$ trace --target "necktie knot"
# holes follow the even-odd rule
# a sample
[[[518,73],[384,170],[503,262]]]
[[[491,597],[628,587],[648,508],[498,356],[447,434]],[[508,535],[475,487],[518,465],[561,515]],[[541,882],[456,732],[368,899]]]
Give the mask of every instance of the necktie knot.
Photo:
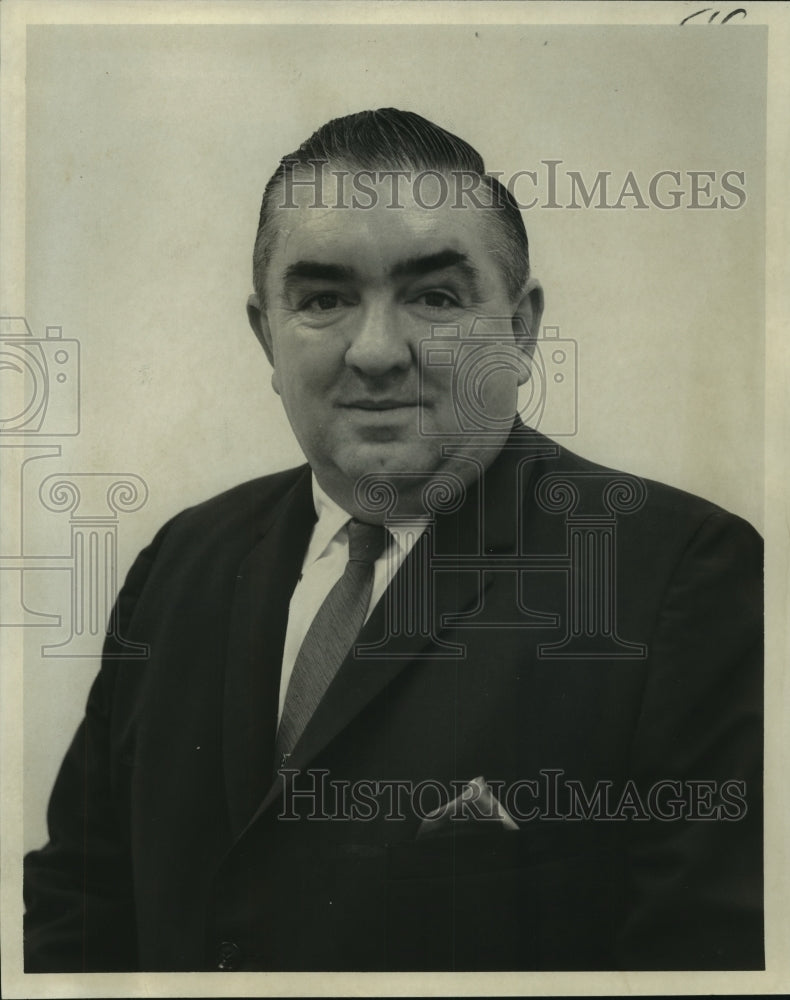
[[[347,526],[349,545],[349,562],[360,562],[371,565],[382,555],[388,542],[389,534],[384,525],[367,523],[352,519]]]

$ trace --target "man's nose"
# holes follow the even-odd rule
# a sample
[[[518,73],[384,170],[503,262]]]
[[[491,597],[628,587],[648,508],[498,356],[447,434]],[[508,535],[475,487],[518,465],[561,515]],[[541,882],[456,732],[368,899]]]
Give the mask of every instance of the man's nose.
[[[358,324],[354,330],[345,357],[346,364],[363,374],[371,376],[382,376],[394,370],[407,370],[412,364],[413,357],[407,318],[398,314],[398,309],[385,303],[369,303],[360,313]]]

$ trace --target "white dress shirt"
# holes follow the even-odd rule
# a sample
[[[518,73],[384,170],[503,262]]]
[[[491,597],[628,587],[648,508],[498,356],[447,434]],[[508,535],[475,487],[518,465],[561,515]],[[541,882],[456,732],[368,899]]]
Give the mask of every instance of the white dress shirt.
[[[313,475],[312,486],[314,505],[318,516],[304,560],[301,575],[290,601],[281,672],[278,721],[281,716],[288,685],[299,650],[312,620],[334,584],[343,574],[348,558],[348,544],[347,525],[352,516],[326,494]],[[425,519],[388,526],[394,541],[374,564],[374,581],[366,619],[380,599],[400,566],[426,527]]]

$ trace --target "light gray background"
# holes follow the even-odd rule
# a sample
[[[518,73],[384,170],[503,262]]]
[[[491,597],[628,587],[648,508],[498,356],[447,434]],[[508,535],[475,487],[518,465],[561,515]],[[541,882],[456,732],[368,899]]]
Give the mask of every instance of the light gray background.
[[[588,457],[697,492],[762,525],[763,485],[765,31],[760,28],[708,31],[663,27],[225,26],[30,27],[27,57],[27,233],[26,315],[36,337],[54,323],[82,346],[81,434],[61,440],[63,455],[36,463],[26,501],[28,551],[68,551],[68,517],[42,511],[34,493],[41,478],[55,472],[132,472],[146,479],[150,502],[120,525],[120,576],[161,523],[178,510],[242,480],[302,461],[270,382],[267,363],[246,324],[243,304],[250,289],[250,255],[262,189],[278,160],[326,119],[365,107],[392,105],[417,110],[477,145],[491,170],[543,170],[541,159],[557,159],[589,180],[610,169],[615,192],[630,169],[644,188],[658,170],[744,170],[748,200],[741,210],[531,210],[525,213],[535,274],[545,283],[546,322],[579,343],[579,433],[565,443]],[[64,630],[29,628],[25,664],[25,842],[32,847],[44,840],[44,806],[60,758],[78,721],[98,660],[42,659],[39,646],[65,637]],[[25,597],[35,609],[69,615],[63,573],[29,579]]]

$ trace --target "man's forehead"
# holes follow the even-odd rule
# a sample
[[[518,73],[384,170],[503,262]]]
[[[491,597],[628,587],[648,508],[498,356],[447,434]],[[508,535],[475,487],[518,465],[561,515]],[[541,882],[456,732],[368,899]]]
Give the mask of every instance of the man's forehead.
[[[338,263],[358,261],[378,264],[392,271],[403,260],[426,257],[450,251],[482,263],[488,254],[490,241],[485,209],[468,205],[456,207],[449,201],[429,208],[405,192],[401,195],[397,206],[382,196],[371,204],[352,204],[348,198],[343,202],[330,202],[326,190],[322,192],[323,202],[309,188],[296,188],[289,192],[290,202],[281,202],[274,210],[278,239],[272,262],[274,270],[283,271],[295,260],[305,259]]]

